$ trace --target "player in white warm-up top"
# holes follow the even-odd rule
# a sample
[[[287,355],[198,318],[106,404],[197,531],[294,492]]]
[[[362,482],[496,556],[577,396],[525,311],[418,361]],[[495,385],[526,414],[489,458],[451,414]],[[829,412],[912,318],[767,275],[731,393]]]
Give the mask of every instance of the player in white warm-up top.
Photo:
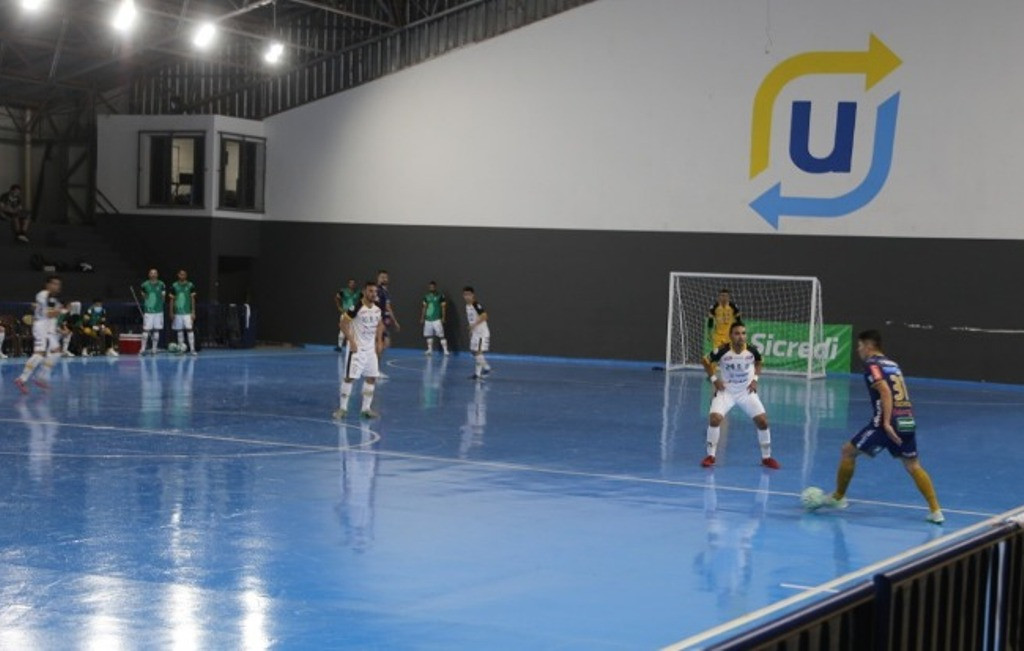
[[[379,354],[383,348],[383,334],[385,328],[380,307],[376,304],[377,298],[377,285],[372,282],[367,282],[362,293],[362,297],[359,303],[343,315],[341,324],[348,344],[345,373],[340,389],[340,407],[333,415],[337,419],[344,419],[347,415],[349,400],[355,380],[363,377],[361,417],[373,419],[377,415],[371,409],[377,378],[380,376],[379,363]]]
[[[33,382],[41,388],[48,389],[51,370],[61,353],[61,346],[57,334],[57,317],[65,311],[57,298],[61,289],[61,279],[55,275],[47,278],[45,288],[35,295],[32,325],[33,345],[33,354],[26,363],[22,373],[13,381],[22,393],[28,393],[27,382],[40,365],[43,365]]]
[[[777,470],[781,465],[771,456],[771,437],[765,410],[756,392],[763,358],[757,348],[746,343],[746,327],[740,322],[734,322],[729,330],[730,342],[702,359],[702,363],[715,387],[715,393],[711,404],[707,432],[707,455],[702,462],[703,467],[711,467],[715,465],[721,422],[734,406],[739,406],[753,421],[757,429],[763,465]]]
[[[489,315],[481,304],[477,301],[474,288],[466,285],[463,290],[463,297],[466,304],[467,321],[470,338],[470,348],[475,360],[475,370],[470,379],[480,380],[492,370],[482,353],[489,351],[490,334],[489,325]]]

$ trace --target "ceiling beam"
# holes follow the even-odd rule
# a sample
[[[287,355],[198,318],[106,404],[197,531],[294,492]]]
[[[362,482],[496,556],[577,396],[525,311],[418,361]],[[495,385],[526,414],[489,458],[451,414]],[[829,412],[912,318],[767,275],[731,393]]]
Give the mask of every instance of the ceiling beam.
[[[290,2],[349,18],[393,29],[396,25],[386,21],[336,8],[336,7],[311,0],[289,0]]]

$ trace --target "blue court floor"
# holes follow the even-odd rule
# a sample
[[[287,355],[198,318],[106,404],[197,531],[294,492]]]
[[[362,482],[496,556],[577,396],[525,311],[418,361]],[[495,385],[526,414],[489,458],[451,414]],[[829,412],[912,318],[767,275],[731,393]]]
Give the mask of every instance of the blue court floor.
[[[897,460],[861,459],[851,490],[852,507],[840,514],[805,514],[797,497],[805,485],[832,486],[839,446],[866,421],[868,406],[861,379],[846,376],[816,381],[767,377],[762,384],[780,471],[761,470],[753,426],[736,410],[724,430],[717,469],[700,469],[709,387],[701,373],[662,374],[645,365],[493,357],[491,379],[475,384],[469,356],[425,358],[419,351],[390,351],[377,397],[378,421],[334,423],[340,356],[330,351],[259,351],[69,360],[59,363],[51,391],[22,396],[12,382],[24,360],[0,361],[0,649],[87,648],[264,649],[656,649],[972,525],[1024,502],[1024,389],[910,379],[923,463],[934,478],[948,521],[942,528],[924,522],[925,505]]]

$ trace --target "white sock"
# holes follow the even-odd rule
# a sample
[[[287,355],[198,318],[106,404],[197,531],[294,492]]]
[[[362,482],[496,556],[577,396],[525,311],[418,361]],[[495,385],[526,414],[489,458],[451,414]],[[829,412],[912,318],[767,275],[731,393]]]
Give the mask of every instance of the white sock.
[[[190,351],[195,352],[196,348],[195,347],[195,336],[194,331],[187,331],[187,337]]]
[[[763,430],[758,430],[758,440],[761,450],[761,454],[763,459],[771,457],[771,438],[770,429],[765,429]]]
[[[33,353],[33,354],[26,363],[22,373],[19,377],[22,382],[27,381],[31,376],[33,372],[44,359],[42,354],[38,353]]]
[[[362,393],[362,404],[361,411],[365,412],[370,411],[375,391],[375,384],[364,383]]]
[[[61,337],[62,347],[62,353],[66,353],[69,352],[69,347],[71,340],[71,335],[70,334]]]
[[[720,426],[711,426],[709,425],[707,429],[707,441],[706,445],[707,449],[707,454],[711,456],[716,456],[717,447],[720,436]]]
[[[343,332],[339,331],[337,342],[337,347],[340,348],[344,348],[345,341],[345,337]]]
[[[150,337],[151,331],[144,330],[141,345],[140,353],[141,353],[146,351],[148,342]]]
[[[158,348],[159,337],[160,335],[159,331],[152,331],[152,348],[155,352]]]
[[[349,400],[352,390],[353,382],[342,382],[340,390],[340,409],[347,412]]]
[[[489,371],[492,369],[482,353],[480,353],[478,357],[480,362],[485,370]]]
[[[433,351],[434,341],[433,343],[433,338],[427,338],[426,341],[427,346],[427,350],[428,352],[432,352]]]
[[[0,332],[0,352],[2,352],[2,347],[6,337],[6,333],[4,332]]]
[[[475,359],[475,375],[480,376],[482,375],[482,372],[485,367],[482,355],[477,355]]]
[[[445,353],[449,353],[448,344],[446,338],[440,338],[440,342],[443,350]],[[0,339],[0,342],[2,342],[2,339]]]
[[[179,347],[184,345],[184,331],[180,330],[179,329],[176,333],[177,342],[179,346]]]

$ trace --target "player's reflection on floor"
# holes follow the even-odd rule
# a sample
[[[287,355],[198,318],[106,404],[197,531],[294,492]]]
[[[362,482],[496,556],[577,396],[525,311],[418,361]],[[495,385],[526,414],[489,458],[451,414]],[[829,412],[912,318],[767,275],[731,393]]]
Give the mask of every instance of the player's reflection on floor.
[[[487,423],[487,394],[489,387],[485,382],[475,382],[473,399],[467,403],[466,412],[466,423],[460,427],[460,442],[458,455],[460,459],[467,459],[473,449],[484,445],[484,436]]]
[[[716,594],[719,607],[730,611],[735,610],[741,613],[746,609],[746,597],[751,585],[754,539],[765,518],[770,487],[770,471],[765,469],[761,473],[758,487],[748,508],[736,512],[720,509],[714,469],[707,472],[704,491],[704,512],[707,534],[705,548],[696,555],[693,566],[700,579],[700,590]]]
[[[28,468],[30,478],[37,483],[52,478],[52,465],[53,451],[59,432],[59,424],[54,419],[51,412],[47,395],[31,399],[20,397],[15,403],[15,408],[19,419],[28,427]]]
[[[421,389],[421,406],[425,409],[434,409],[441,406],[443,397],[443,385],[450,357],[445,355],[438,360],[431,356],[426,359],[423,371]]]
[[[335,509],[345,537],[345,544],[357,552],[365,552],[371,548],[374,540],[374,497],[379,459],[374,450],[376,441],[369,421],[361,421],[357,435],[351,427],[338,422],[338,441],[340,453],[340,499]]]

